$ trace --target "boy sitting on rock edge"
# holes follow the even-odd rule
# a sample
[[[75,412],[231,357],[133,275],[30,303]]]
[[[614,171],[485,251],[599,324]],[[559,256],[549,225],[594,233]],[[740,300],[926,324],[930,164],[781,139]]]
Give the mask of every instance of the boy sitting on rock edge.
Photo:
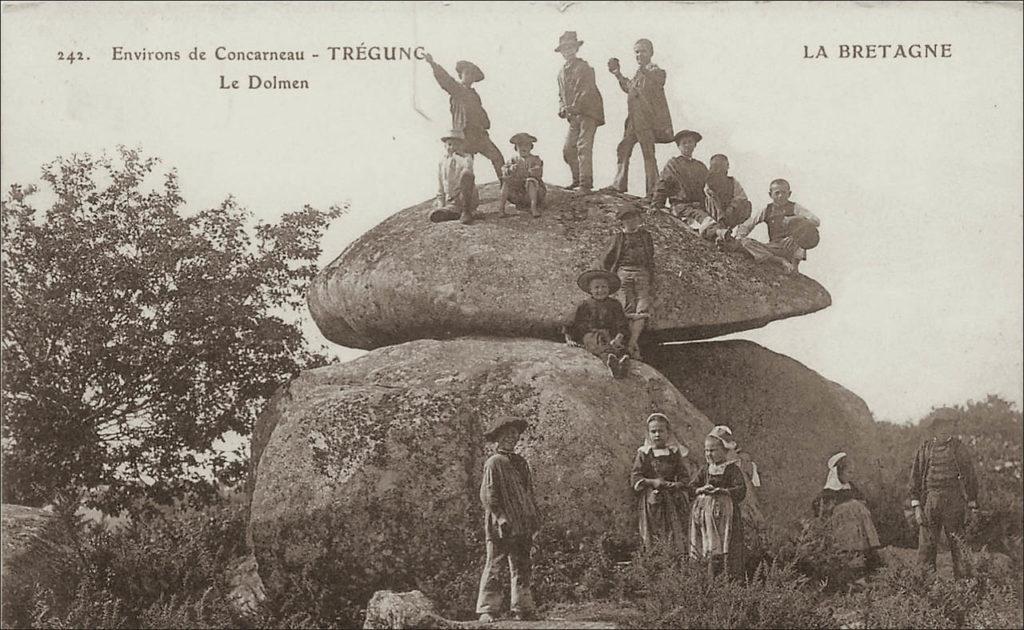
[[[571,324],[562,328],[566,344],[575,347],[583,347],[588,351],[604,360],[614,378],[621,378],[624,374],[629,356],[624,347],[623,341],[628,332],[627,318],[620,302],[611,296],[620,288],[621,283],[618,276],[613,273],[602,270],[590,270],[580,275],[577,280],[578,287],[591,296],[576,307]]]
[[[543,207],[546,192],[546,188],[542,180],[543,172],[543,162],[541,158],[531,153],[537,138],[529,134],[520,132],[514,135],[510,140],[518,152],[510,158],[502,168],[500,210],[501,216],[507,216],[506,205],[510,200],[517,208],[529,207],[532,216],[536,218],[540,216],[539,209]]]

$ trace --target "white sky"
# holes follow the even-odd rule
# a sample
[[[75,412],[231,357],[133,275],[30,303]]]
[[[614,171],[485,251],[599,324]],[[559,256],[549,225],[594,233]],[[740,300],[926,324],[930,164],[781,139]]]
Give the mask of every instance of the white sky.
[[[213,205],[230,193],[265,221],[308,203],[320,208],[349,200],[352,210],[326,234],[324,264],[386,215],[432,196],[439,135],[448,125],[448,103],[422,61],[329,61],[327,46],[423,46],[450,70],[459,57],[478,62],[488,78],[477,86],[492,121],[492,136],[508,156],[507,138],[519,130],[534,133],[551,183],[569,182],[560,151],[566,123],[557,118],[558,35],[574,29],[585,42],[579,54],[596,68],[609,122],[597,131],[595,169],[597,186],[611,183],[626,101],[605,66],[609,56],[621,58],[624,73],[633,73],[632,44],[639,36],[654,40],[656,62],[668,71],[667,93],[676,127],[701,130],[698,158],[724,151],[755,205],[766,202],[769,179],[786,176],[793,184],[794,198],[823,218],[822,242],[801,269],[829,289],[835,304],[823,312],[736,335],[793,357],[863,397],[879,418],[899,421],[920,416],[931,407],[997,393],[1022,403],[1022,19],[1021,4],[626,4],[393,4],[5,4],[2,27],[2,185],[37,181],[40,166],[58,155],[136,145],[179,170],[185,198],[193,208]],[[302,62],[114,62],[110,49],[209,51],[221,44],[232,50],[302,50],[321,58]],[[953,59],[849,60],[833,58],[842,43],[951,43]],[[309,91],[218,91],[219,75],[244,80],[250,74],[309,80]],[[833,59],[803,60],[804,45],[825,45]],[[631,176],[632,192],[642,192],[642,161],[636,149]],[[90,61],[68,64],[55,59],[58,51],[83,51]],[[674,146],[660,145],[659,163],[674,154]],[[326,343],[306,317],[311,342]],[[343,359],[359,353],[335,348]]]

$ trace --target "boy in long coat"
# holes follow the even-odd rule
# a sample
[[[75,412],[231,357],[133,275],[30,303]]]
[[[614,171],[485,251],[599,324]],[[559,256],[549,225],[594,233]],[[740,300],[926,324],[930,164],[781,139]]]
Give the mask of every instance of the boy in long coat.
[[[500,590],[500,570],[507,557],[510,572],[511,592],[510,610],[517,619],[532,617],[534,605],[530,586],[532,569],[530,556],[534,536],[539,529],[539,513],[534,496],[530,470],[525,458],[515,453],[514,449],[527,424],[525,420],[509,416],[501,416],[496,419],[484,434],[484,440],[497,443],[496,452],[485,461],[479,496],[485,512],[486,563],[481,578],[476,609],[481,622],[491,622],[501,607],[503,596]]]

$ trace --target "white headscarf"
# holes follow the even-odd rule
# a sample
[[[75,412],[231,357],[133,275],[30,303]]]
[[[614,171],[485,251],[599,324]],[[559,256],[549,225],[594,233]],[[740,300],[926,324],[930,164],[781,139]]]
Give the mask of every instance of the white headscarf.
[[[712,475],[719,475],[724,474],[725,468],[731,463],[738,462],[739,458],[737,452],[738,445],[733,436],[732,430],[727,425],[716,425],[707,436],[720,440],[726,450],[726,459],[720,464],[716,464],[708,460],[708,473]]]
[[[845,452],[839,452],[832,456],[828,461],[828,474],[824,488],[835,491],[847,489],[850,489],[850,484],[841,482],[839,478],[837,468],[839,464],[847,455]]]
[[[669,429],[665,449],[669,451],[674,450],[678,450],[681,456],[686,457],[689,451],[676,437],[671,424],[667,416],[662,413],[656,412],[649,415],[645,423],[646,427],[653,419],[659,419],[663,421]],[[645,435],[644,445],[640,448],[645,452],[655,451],[655,455],[663,455],[654,445],[650,438],[649,431]]]

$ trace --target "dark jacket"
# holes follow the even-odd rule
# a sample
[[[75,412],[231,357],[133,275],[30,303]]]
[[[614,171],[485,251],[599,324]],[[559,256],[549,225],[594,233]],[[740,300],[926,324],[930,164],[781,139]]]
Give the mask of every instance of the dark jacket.
[[[950,437],[948,444],[953,451],[953,464],[956,469],[955,473],[962,491],[967,501],[972,502],[977,502],[978,486],[973,461],[965,445],[957,437]],[[919,447],[912,466],[908,491],[911,499],[923,503],[927,489],[926,481],[932,464],[933,452],[937,446],[942,445],[934,438],[926,441]]]
[[[615,274],[620,266],[621,251],[625,237],[625,232],[619,231],[615,236],[606,251],[602,259],[602,265],[605,270]],[[650,271],[653,271],[654,265],[654,252],[653,239],[650,232],[640,227],[637,231],[641,236],[644,253],[645,264],[643,266]]]

